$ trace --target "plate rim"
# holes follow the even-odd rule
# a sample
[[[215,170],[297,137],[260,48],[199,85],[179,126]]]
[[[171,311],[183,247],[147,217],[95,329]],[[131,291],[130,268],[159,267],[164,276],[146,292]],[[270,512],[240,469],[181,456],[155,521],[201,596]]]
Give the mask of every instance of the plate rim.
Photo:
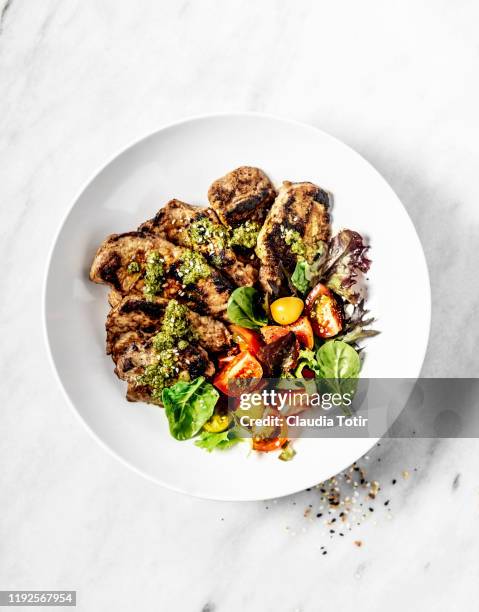
[[[424,264],[427,299],[427,331],[424,346],[420,360],[421,366],[417,376],[421,374],[429,344],[431,327],[431,285],[428,265],[423,246],[411,216],[399,197],[384,176],[360,153],[345,142],[319,127],[310,123],[271,113],[251,111],[221,111],[187,116],[161,125],[155,129],[135,138],[127,145],[118,150],[112,155],[100,167],[90,174],[73,196],[60,219],[49,248],[43,277],[41,298],[43,335],[49,363],[66,402],[75,416],[97,443],[109,454],[129,469],[147,480],[174,492],[205,500],[229,502],[251,502],[286,497],[302,491],[304,487],[270,497],[246,496],[240,498],[228,496],[201,494],[165,482],[139,468],[119,454],[104,441],[92,428],[82,416],[67,392],[56,365],[49,336],[47,306],[48,285],[54,252],[64,227],[76,203],[97,177],[120,156],[144,141],[155,136],[161,132],[189,123],[220,118],[238,118],[253,117],[276,121],[316,132],[349,150],[349,152],[361,159],[380,180],[385,183],[398,200],[409,220],[421,248],[421,254]],[[370,438],[370,445],[364,454],[368,453],[381,438]],[[304,488],[312,487],[319,483],[316,480]],[[350,466],[348,462],[338,473]]]

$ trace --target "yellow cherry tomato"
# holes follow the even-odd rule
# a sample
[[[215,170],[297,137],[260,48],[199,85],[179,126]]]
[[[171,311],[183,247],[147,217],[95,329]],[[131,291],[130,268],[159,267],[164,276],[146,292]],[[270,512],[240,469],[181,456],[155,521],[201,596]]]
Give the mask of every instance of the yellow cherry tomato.
[[[303,301],[299,298],[290,296],[292,297],[285,297],[275,300],[270,307],[272,317],[274,321],[282,325],[288,325],[296,321],[300,316],[304,307]]]
[[[231,423],[232,417],[228,414],[220,415],[215,413],[203,426],[206,431],[212,433],[217,433],[225,431]]]

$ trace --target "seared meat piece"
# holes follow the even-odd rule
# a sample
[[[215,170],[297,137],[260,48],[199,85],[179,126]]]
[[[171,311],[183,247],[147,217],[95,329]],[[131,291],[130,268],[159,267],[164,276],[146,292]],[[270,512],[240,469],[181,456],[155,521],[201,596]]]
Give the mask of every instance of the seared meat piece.
[[[159,331],[168,300],[161,298],[157,298],[153,301],[149,301],[139,295],[128,295],[120,301],[118,305],[111,310],[107,317],[105,328],[107,333],[106,342],[106,353],[111,354],[115,363],[120,354],[133,342],[143,342]]]
[[[144,231],[161,236],[178,245],[190,248],[202,254],[210,265],[217,267],[235,283],[240,286],[252,286],[257,279],[257,272],[253,266],[239,261],[235,253],[228,244],[228,231],[220,222],[215,212],[210,208],[198,207],[173,199],[160,209],[154,218],[144,223],[139,227],[139,231]]]
[[[109,305],[113,308],[115,308],[120,303],[123,298],[122,294],[117,290],[115,289],[111,289],[107,297]]]
[[[209,266],[200,255],[191,250],[175,245],[160,237],[142,231],[109,236],[98,249],[90,271],[90,279],[95,282],[108,284],[121,294],[146,294],[151,300],[158,295],[169,298],[175,298],[202,314],[207,314],[226,319],[226,309],[229,296],[234,288],[233,284],[217,270]],[[115,304],[118,297],[115,292],[110,297]]]
[[[299,183],[284,182],[258,236],[256,252],[261,261],[260,276],[260,283],[267,294],[279,295],[284,274],[283,269],[292,274],[299,257],[311,263],[326,249],[326,244],[330,236],[330,220],[328,212],[330,200],[328,192],[309,182]]]
[[[146,367],[157,362],[158,358],[158,354],[154,348],[152,340],[149,339],[144,341],[132,342],[123,353],[119,355],[116,364],[115,372],[119,378],[126,381],[135,383],[137,378],[144,373]]]
[[[113,362],[116,364],[119,358],[129,347],[133,343],[141,343],[147,340],[152,334],[146,334],[139,330],[129,330],[113,335],[107,329],[107,348],[106,353],[111,354]]]
[[[209,316],[223,320],[229,321],[226,313],[228,300],[234,288],[221,274],[216,273],[212,273],[210,278],[202,279],[195,285],[189,285],[186,287],[176,278],[167,278],[163,286],[162,296],[169,299],[176,299],[191,309],[200,314]],[[177,275],[177,270],[173,269],[173,273]]]
[[[211,208],[209,208],[188,204],[176,199],[172,199],[163,206],[152,219],[148,220],[139,226],[138,230],[149,233],[159,235],[177,244],[188,243],[181,246],[190,246],[191,244],[188,237],[183,234],[188,233],[187,226],[200,219],[207,219],[214,225],[220,223],[216,214]]]
[[[111,310],[106,320],[107,340],[107,354],[112,354],[114,361],[118,356],[132,341],[143,341],[160,331],[161,324],[168,300],[163,298],[157,298],[153,301],[149,301],[139,296],[126,296],[119,305]],[[187,315],[193,332],[197,338],[200,345],[208,351],[215,352],[226,350],[231,346],[231,335],[224,323],[208,316],[202,316],[188,309]]]
[[[134,383],[136,382],[129,382],[127,388],[126,399],[131,402],[136,402],[153,403],[159,405],[159,402],[153,401],[149,387],[144,385],[142,387]]]
[[[150,366],[158,365],[159,357],[154,348],[152,338],[142,342],[133,342],[128,347],[118,358],[115,371],[120,378],[128,382],[127,399],[131,401],[143,401],[148,403],[161,404],[159,397],[155,397],[153,388],[146,382],[137,379],[145,374],[145,370]],[[199,346],[190,344],[186,349],[178,350],[175,371],[175,379],[170,380],[172,385],[178,378],[194,379],[201,375],[210,376],[214,374],[215,369],[205,350]]]
[[[123,295],[129,292],[141,291],[143,287],[142,274],[128,271],[128,266],[135,261],[141,269],[144,266],[149,252],[157,251],[161,245],[159,239],[155,236],[134,232],[127,233],[110,235],[100,246],[96,254],[90,270],[90,280],[97,283],[108,284],[115,290]],[[113,300],[117,297],[113,293]]]
[[[274,186],[266,175],[258,168],[243,166],[236,169],[217,180],[209,187],[208,198],[211,206],[225,225],[232,227],[236,227],[249,220],[261,224],[274,200],[275,194]]]
[[[200,315],[193,311],[189,311],[189,315],[192,328],[197,334],[198,340],[202,347],[212,352],[221,352],[231,347],[232,343],[232,337],[229,330],[224,323],[209,316]]]

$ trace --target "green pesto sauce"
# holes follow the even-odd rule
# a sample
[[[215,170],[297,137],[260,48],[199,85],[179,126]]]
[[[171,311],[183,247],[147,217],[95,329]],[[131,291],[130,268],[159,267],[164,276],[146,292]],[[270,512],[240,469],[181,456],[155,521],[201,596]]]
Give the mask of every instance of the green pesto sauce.
[[[257,238],[260,230],[259,224],[251,221],[246,221],[245,223],[233,229],[231,234],[230,243],[233,246],[241,246],[247,248],[254,248],[257,242]]]
[[[156,251],[151,251],[147,257],[145,269],[144,284],[144,293],[147,298],[152,299],[160,292],[164,273],[164,264],[161,255]]]
[[[136,383],[139,385],[148,385],[152,390],[152,399],[161,400],[161,395],[164,388],[172,384],[176,380],[177,368],[176,364],[178,358],[175,349],[164,349],[159,353],[157,362],[146,367],[144,373],[137,378]]]
[[[138,385],[148,385],[152,390],[152,399],[161,400],[161,395],[164,388],[171,385],[179,379],[189,380],[189,374],[185,371],[180,372],[178,366],[179,352],[186,349],[195,336],[188,319],[188,309],[174,300],[170,300],[166,308],[160,332],[153,339],[153,346],[158,355],[157,362],[146,367],[144,373],[138,377],[136,381]]]
[[[181,263],[178,269],[178,274],[182,281],[183,285],[187,285],[192,284],[201,279],[207,278],[212,273],[204,257],[200,254],[194,251],[187,249],[182,258]]]
[[[281,232],[286,244],[291,247],[291,252],[297,255],[298,260],[305,260],[311,264],[313,260],[324,253],[326,244],[321,240],[312,241],[310,244],[306,244],[298,231],[290,228],[282,228]]]
[[[195,337],[191,328],[188,316],[188,309],[173,299],[169,301],[165,311],[160,332],[154,337],[153,342],[155,350],[159,352],[166,349],[170,349],[176,347],[184,349],[188,346],[188,342]]]
[[[141,269],[139,264],[137,261],[133,261],[128,265],[127,270],[129,274],[134,274],[140,272]]]
[[[303,240],[301,236],[298,231],[291,229],[283,229],[282,233],[285,241],[287,245],[291,247],[291,251],[299,256],[304,257],[306,256],[306,248]]]
[[[257,238],[260,228],[259,224],[251,221],[247,221],[243,224],[230,231],[221,225],[213,222],[209,218],[205,217],[192,223],[189,229],[188,234],[189,240],[192,246],[201,245],[212,245],[215,252],[222,251],[231,246],[240,246],[248,248],[253,248],[256,246]]]
[[[192,245],[208,245],[213,244],[217,250],[224,250],[228,245],[228,234],[227,229],[218,224],[213,223],[210,218],[204,217],[192,223],[188,232]]]

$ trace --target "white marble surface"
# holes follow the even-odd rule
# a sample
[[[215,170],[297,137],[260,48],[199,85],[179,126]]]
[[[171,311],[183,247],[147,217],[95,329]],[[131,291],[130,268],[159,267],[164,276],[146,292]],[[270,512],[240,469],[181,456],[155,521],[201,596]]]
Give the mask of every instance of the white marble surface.
[[[86,179],[125,145],[165,123],[187,115],[224,110],[265,111],[314,123],[356,148],[387,178],[410,212],[424,245],[431,273],[434,306],[431,340],[423,374],[434,376],[477,375],[477,317],[479,309],[477,274],[477,231],[479,223],[478,154],[479,58],[477,1],[358,2],[187,0],[180,2],[92,0],[4,0],[0,33],[1,218],[2,294],[0,304],[2,326],[0,399],[1,460],[0,589],[77,589],[80,611],[130,610],[235,611],[416,610],[442,612],[473,609],[478,595],[479,445],[476,440],[390,441],[370,453],[368,475],[384,486],[369,519],[343,537],[329,538],[328,528],[317,518],[319,491],[306,492],[271,503],[212,503],[180,496],[147,482],[111,458],[93,441],[68,408],[48,366],[42,331],[41,294],[47,254],[61,217]],[[406,248],[391,227],[391,240]],[[314,519],[302,515],[310,503]]]

